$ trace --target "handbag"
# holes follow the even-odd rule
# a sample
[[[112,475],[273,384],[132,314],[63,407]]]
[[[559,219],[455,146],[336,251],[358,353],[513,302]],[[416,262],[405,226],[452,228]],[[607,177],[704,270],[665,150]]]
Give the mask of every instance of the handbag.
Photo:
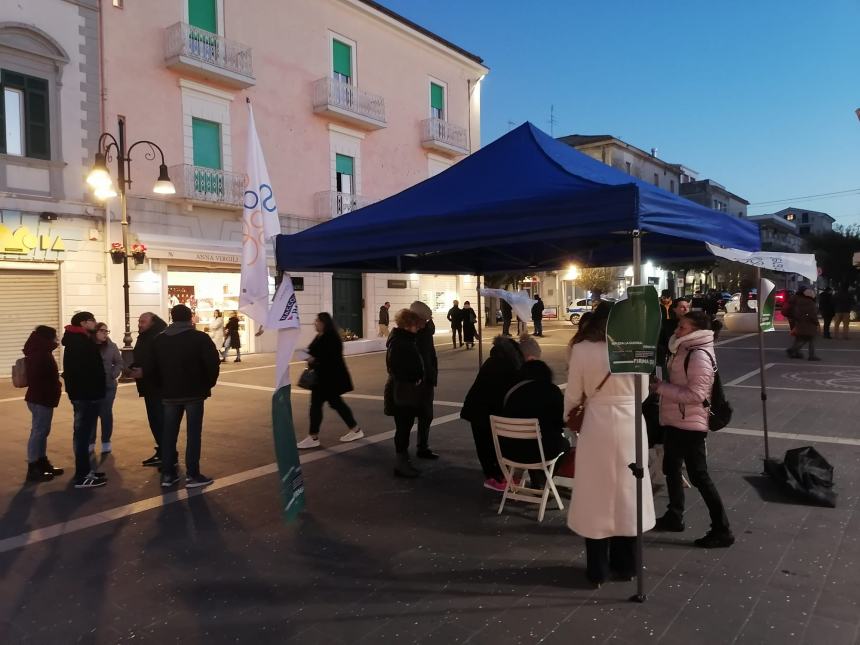
[[[574,433],[580,433],[584,419],[585,408],[588,396],[583,395],[582,401],[570,411],[567,421],[567,429]],[[595,394],[599,392],[610,376],[612,372],[608,372],[595,390]]]
[[[298,382],[298,386],[303,389],[311,390],[318,385],[319,378],[317,373],[314,369],[309,367],[304,370],[300,376]]]

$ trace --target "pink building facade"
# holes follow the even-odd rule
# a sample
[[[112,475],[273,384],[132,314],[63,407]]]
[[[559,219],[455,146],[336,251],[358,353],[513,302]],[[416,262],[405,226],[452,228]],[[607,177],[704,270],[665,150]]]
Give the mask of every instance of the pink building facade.
[[[129,205],[131,241],[147,246],[147,259],[131,271],[131,319],[146,310],[165,316],[171,303],[192,303],[204,330],[216,309],[230,313],[237,307],[247,122],[246,96],[251,100],[285,234],[295,232],[395,193],[449,167],[480,145],[480,86],[487,69],[479,58],[368,0],[290,0],[254,4],[237,0],[113,0],[101,3],[103,129],[116,134],[118,118],[125,120],[129,142],[148,138],[161,146],[178,194],[166,197],[150,193],[159,162],[145,159],[145,145],[135,149]],[[306,341],[312,336],[312,321],[317,311],[331,311],[341,326],[366,337],[375,336],[378,306],[390,300],[393,311],[419,297],[442,313],[454,298],[474,295],[474,279],[466,276],[360,275],[294,274]],[[117,268],[107,278],[107,307],[112,329],[122,329],[122,277]],[[121,237],[118,199],[106,203],[104,249]],[[254,338],[251,321],[244,321],[243,349],[270,352],[275,339],[267,333]]]

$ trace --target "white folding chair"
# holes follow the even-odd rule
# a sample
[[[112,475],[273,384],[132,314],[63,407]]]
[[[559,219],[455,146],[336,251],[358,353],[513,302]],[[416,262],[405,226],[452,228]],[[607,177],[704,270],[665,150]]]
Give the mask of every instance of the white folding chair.
[[[539,504],[538,522],[543,520],[550,493],[554,496],[559,509],[565,509],[553,479],[553,472],[560,455],[550,460],[546,459],[542,445],[538,419],[524,419],[501,417],[491,415],[490,419],[492,435],[498,461],[507,484],[498,511],[501,514],[508,499],[516,500]],[[505,456],[500,449],[499,437],[520,441],[536,442],[541,461],[532,463],[517,462]],[[541,470],[545,476],[545,485],[541,490],[523,485],[528,470]]]

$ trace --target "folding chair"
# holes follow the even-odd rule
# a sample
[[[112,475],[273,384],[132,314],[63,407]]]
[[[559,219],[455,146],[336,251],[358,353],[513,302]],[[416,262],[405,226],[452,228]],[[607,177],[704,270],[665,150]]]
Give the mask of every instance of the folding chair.
[[[508,498],[538,504],[539,504],[538,522],[543,520],[550,494],[551,492],[561,511],[564,507],[553,479],[553,472],[560,455],[550,460],[546,459],[542,445],[538,419],[524,419],[500,417],[491,415],[490,419],[492,435],[498,461],[507,484],[498,511],[501,515]],[[508,458],[501,452],[499,437],[520,441],[536,442],[541,461],[532,463],[517,462]],[[528,470],[542,470],[545,476],[545,486],[541,489],[532,488],[523,485]]]

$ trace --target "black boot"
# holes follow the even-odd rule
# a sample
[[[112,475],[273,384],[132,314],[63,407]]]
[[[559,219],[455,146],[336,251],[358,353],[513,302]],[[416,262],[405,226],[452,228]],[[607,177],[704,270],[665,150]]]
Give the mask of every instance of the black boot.
[[[41,458],[38,462],[45,472],[51,473],[55,477],[59,476],[64,474],[64,469],[60,468],[54,467],[47,457],[47,456]]]
[[[28,463],[28,469],[26,477],[26,482],[45,482],[50,481],[55,477],[52,473],[44,470],[39,461]]]
[[[407,453],[398,453],[396,459],[394,470],[395,476],[407,478],[414,478],[420,476],[420,471],[415,468],[412,464]]]

